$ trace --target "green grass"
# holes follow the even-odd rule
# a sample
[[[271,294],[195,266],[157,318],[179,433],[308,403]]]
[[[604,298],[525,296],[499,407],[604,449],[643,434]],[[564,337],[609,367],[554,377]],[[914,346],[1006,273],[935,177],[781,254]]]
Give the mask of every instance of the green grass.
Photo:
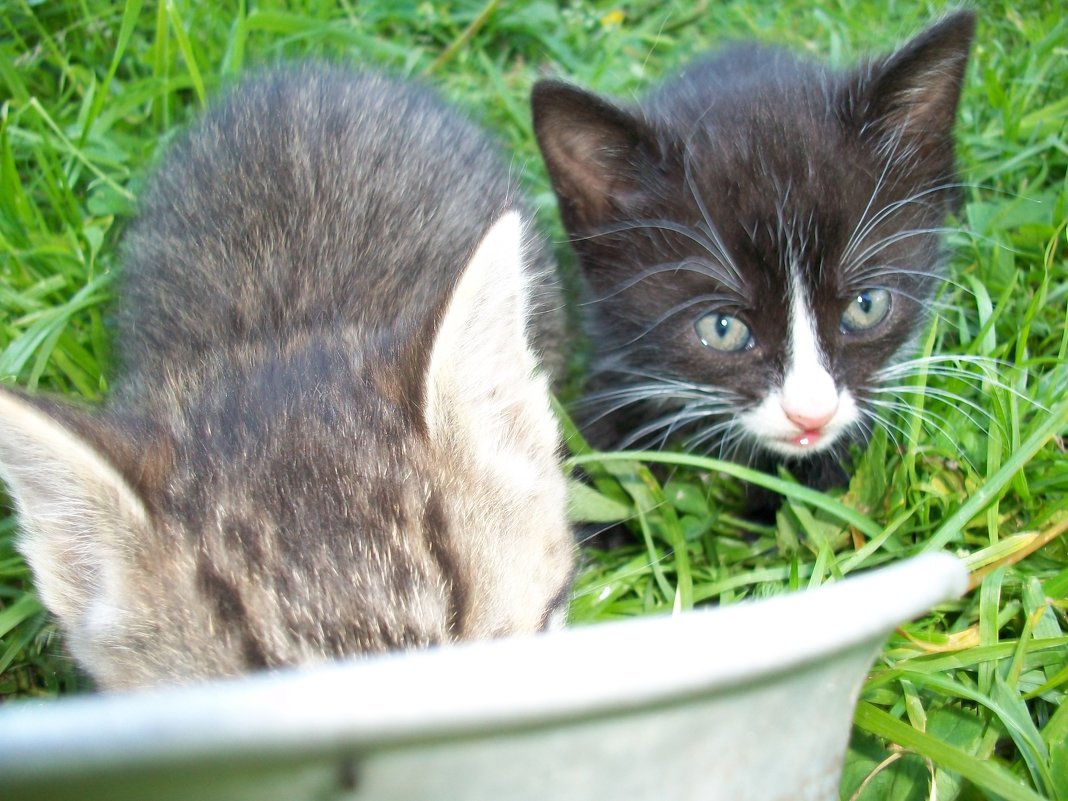
[[[758,597],[804,588],[927,550],[946,549],[964,557],[976,574],[976,589],[896,633],[873,670],[861,698],[841,798],[924,799],[936,781],[938,799],[1068,799],[1068,548],[1068,459],[1063,438],[1068,431],[1068,176],[1068,24],[1051,3],[978,3],[980,26],[958,126],[962,164],[969,190],[940,315],[922,346],[931,354],[959,356],[949,367],[911,377],[910,406],[872,441],[847,492],[822,497],[785,482],[786,503],[774,526],[759,527],[740,521],[739,469],[683,455],[595,457],[577,452],[572,463],[594,479],[594,488],[575,495],[575,517],[592,522],[626,519],[635,533],[633,546],[588,554],[571,612],[576,624]],[[752,37],[786,44],[843,65],[860,52],[891,47],[938,15],[934,6],[841,0],[681,4],[509,2],[313,2],[239,4],[224,13],[211,4],[177,0],[161,4],[4,0],[0,31],[0,380],[97,401],[108,391],[107,303],[120,240],[148,166],[173,134],[222,84],[252,66],[311,54],[430,78],[449,97],[500,133],[551,231],[562,240],[551,193],[533,141],[527,104],[530,85],[544,70],[625,98],[723,38]],[[14,523],[0,520],[0,695],[49,695],[86,686],[72,670],[13,547]],[[675,465],[663,486],[646,466],[655,458]]]

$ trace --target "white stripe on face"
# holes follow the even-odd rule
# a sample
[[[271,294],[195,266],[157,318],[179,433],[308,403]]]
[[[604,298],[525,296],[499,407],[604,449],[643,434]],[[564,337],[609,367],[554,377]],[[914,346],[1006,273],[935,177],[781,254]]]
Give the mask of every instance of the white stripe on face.
[[[824,365],[826,360],[820,348],[816,327],[817,323],[804,287],[795,273],[792,277],[792,295],[790,308],[789,345],[789,362],[782,388],[781,406],[783,413],[803,431],[818,431],[832,419],[839,407],[838,390],[834,380]]]
[[[840,391],[826,366],[826,360],[819,343],[816,318],[806,291],[795,272],[791,275],[792,293],[790,297],[786,371],[782,386],[773,388],[759,405],[740,416],[740,423],[768,449],[789,456],[805,456],[831,446],[843,431],[859,419],[859,411],[852,395],[847,388]]]

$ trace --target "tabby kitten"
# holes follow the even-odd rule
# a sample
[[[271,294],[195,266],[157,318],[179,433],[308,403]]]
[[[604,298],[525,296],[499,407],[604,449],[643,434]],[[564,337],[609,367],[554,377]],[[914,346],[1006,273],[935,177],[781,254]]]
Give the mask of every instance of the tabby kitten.
[[[822,489],[845,480],[843,461],[851,443],[864,443],[876,421],[879,383],[915,342],[944,271],[940,226],[959,201],[952,131],[975,22],[971,11],[951,15],[892,54],[841,73],[779,49],[750,43],[735,45],[691,65],[631,108],[555,80],[540,81],[533,91],[534,126],[564,221],[588,288],[588,332],[596,352],[584,423],[594,442],[602,447],[664,445],[668,440],[768,469],[783,463],[803,482]],[[757,498],[754,514],[774,511],[767,498]]]
[[[540,304],[555,304],[544,246],[532,236],[507,169],[485,135],[425,89],[376,75],[308,67],[264,73],[228,94],[171,152],[144,197],[141,214],[126,238],[117,334],[123,367],[109,405],[96,412],[12,390],[0,391],[0,471],[21,516],[21,543],[45,605],[57,616],[74,658],[106,689],[185,681],[355,654],[541,630],[562,617],[573,569],[573,544],[565,518],[565,487],[558,468],[558,433],[525,328]]]

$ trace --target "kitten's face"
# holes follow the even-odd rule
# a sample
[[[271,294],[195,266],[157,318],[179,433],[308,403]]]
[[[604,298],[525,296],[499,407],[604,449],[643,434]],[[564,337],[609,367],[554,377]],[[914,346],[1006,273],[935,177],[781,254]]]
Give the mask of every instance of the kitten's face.
[[[720,442],[754,442],[785,457],[803,456],[827,448],[864,422],[863,408],[874,392],[878,369],[895,356],[915,333],[939,274],[938,236],[928,232],[939,227],[945,203],[929,201],[910,209],[911,186],[881,186],[873,157],[856,147],[846,167],[817,152],[825,143],[798,144],[796,152],[781,156],[749,138],[744,153],[733,147],[715,149],[689,143],[674,187],[669,218],[655,202],[629,208],[625,232],[595,236],[576,245],[588,265],[611,265],[587,270],[595,316],[611,321],[597,329],[611,334],[599,344],[611,369],[645,370],[706,388],[701,399],[684,406],[690,413],[713,412],[712,421],[730,421]],[[850,146],[837,138],[830,148],[841,155]],[[678,429],[694,431],[693,422],[680,420]],[[805,174],[816,159],[815,176]]]
[[[732,51],[696,65],[630,112],[563,84],[542,83],[534,97],[536,130],[590,291],[589,309],[598,357],[594,414],[614,417],[615,444],[651,444],[679,438],[697,451],[717,447],[727,456],[761,450],[788,458],[803,458],[840,446],[869,427],[880,373],[915,337],[940,276],[938,231],[953,202],[955,181],[950,133],[972,22],[967,15],[944,22],[890,59],[844,77],[776,51]]]

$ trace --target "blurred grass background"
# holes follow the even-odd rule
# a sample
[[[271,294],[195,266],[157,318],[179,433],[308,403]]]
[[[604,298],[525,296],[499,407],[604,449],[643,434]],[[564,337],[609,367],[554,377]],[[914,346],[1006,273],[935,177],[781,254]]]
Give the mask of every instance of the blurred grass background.
[[[740,487],[729,466],[670,454],[671,480],[659,483],[640,454],[607,459],[587,454],[575,438],[573,466],[594,483],[574,493],[573,516],[589,526],[627,521],[634,545],[587,553],[571,611],[575,624],[746,599],[812,586],[925,550],[946,549],[966,559],[977,585],[968,595],[897,632],[874,668],[863,693],[841,792],[842,799],[1068,799],[1068,553],[1063,532],[1068,525],[1068,365],[1068,130],[1068,23],[1054,3],[975,2],[980,22],[958,127],[967,202],[952,244],[952,277],[923,347],[931,354],[953,357],[949,368],[911,377],[891,429],[875,436],[848,491],[817,498],[787,483],[785,505],[774,526],[756,527],[740,519]],[[723,3],[490,1],[458,2],[132,2],[0,0],[0,380],[96,402],[107,393],[109,294],[123,228],[131,216],[146,172],[174,134],[225,84],[256,65],[310,56],[375,66],[428,81],[501,137],[565,263],[570,260],[530,126],[527,95],[537,77],[554,74],[626,100],[724,38],[752,38],[778,43],[844,66],[860,53],[890,50],[948,9],[940,5],[852,0],[730,0]],[[28,572],[14,549],[14,521],[0,517],[0,697],[47,695],[84,688],[33,592]]]

